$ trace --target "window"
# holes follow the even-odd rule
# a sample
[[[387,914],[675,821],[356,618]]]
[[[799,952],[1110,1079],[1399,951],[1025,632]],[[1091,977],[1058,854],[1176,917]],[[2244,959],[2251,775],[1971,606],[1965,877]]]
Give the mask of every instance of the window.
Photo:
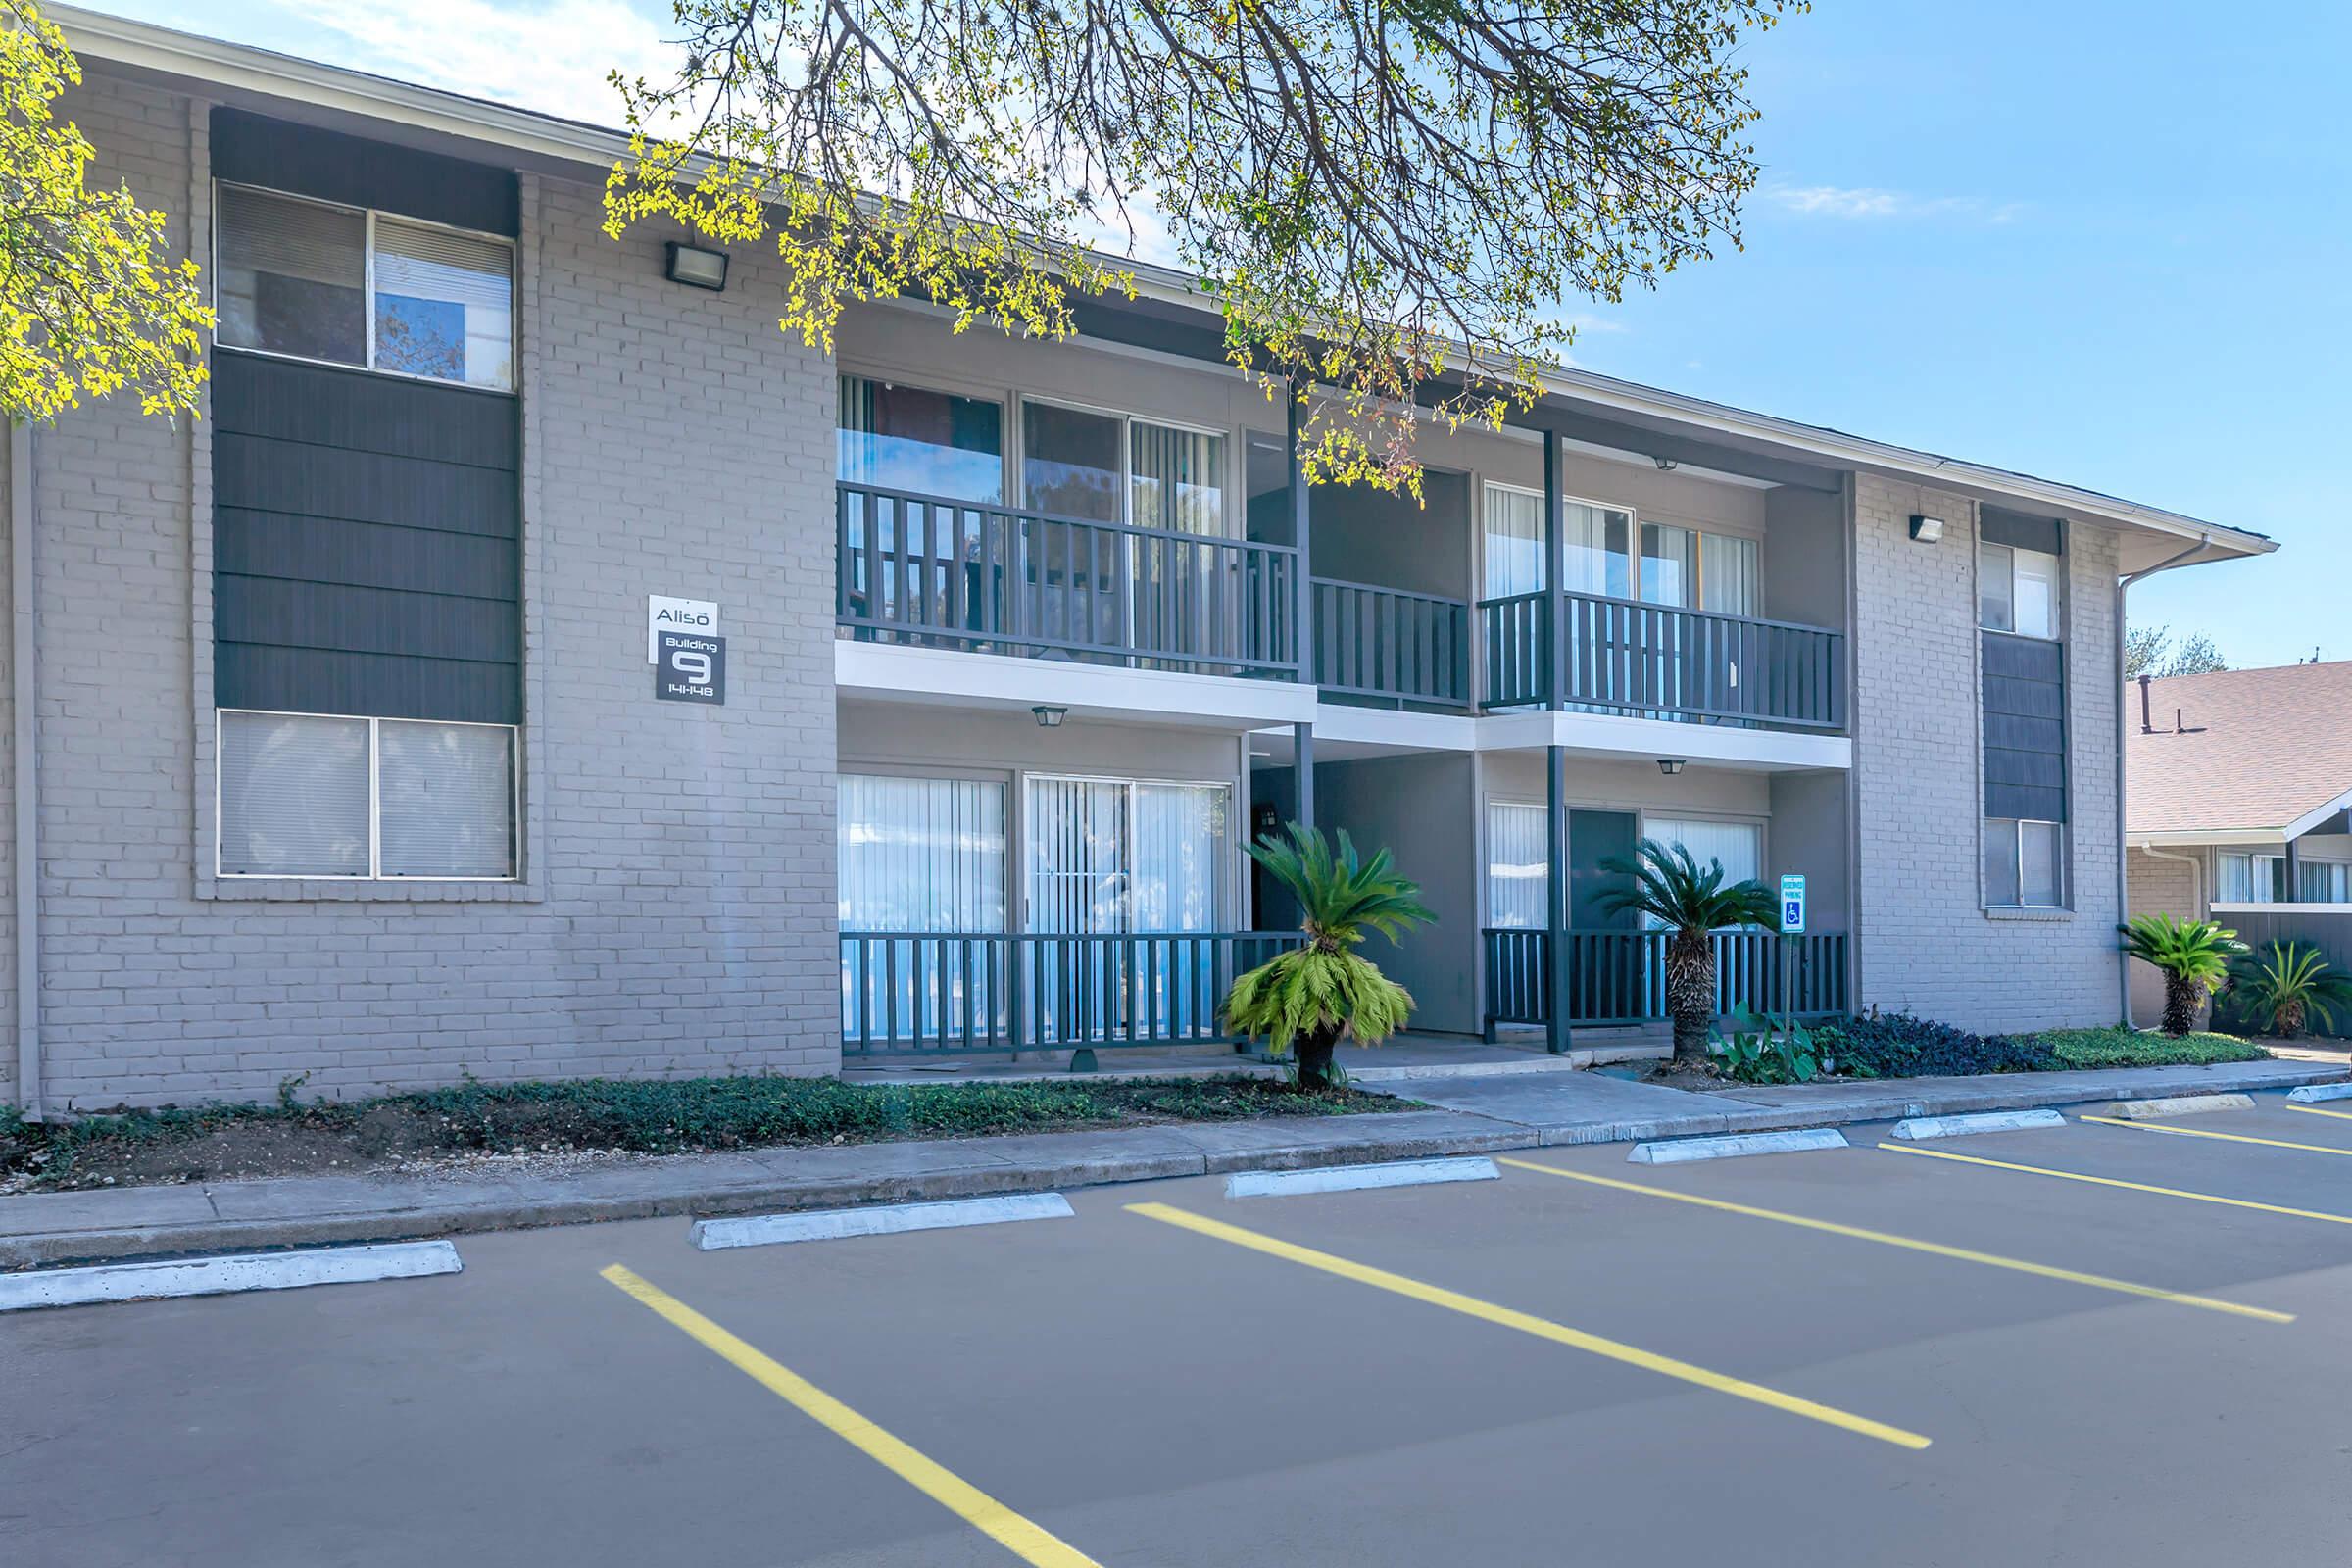
[[[1712,861],[1722,864],[1726,886],[1761,878],[1762,827],[1756,823],[1666,818],[1652,815],[1644,817],[1643,835],[1669,847],[1679,845],[1690,854],[1702,870]]]
[[[515,731],[509,726],[226,710],[220,712],[218,869],[221,876],[500,880],[515,875]]]
[[[1022,404],[1023,496],[1028,508],[1059,516],[1215,536],[1228,533],[1226,437],[1049,403],[1026,401]]]
[[[2261,904],[2287,902],[2284,856],[2224,851],[2219,855],[2215,903]]]
[[[983,504],[1001,504],[1004,498],[1003,411],[998,403],[844,374],[840,380],[838,434],[838,477],[847,482]]]
[[[1708,533],[1675,524],[1643,523],[1637,530],[1630,512],[1592,503],[1567,499],[1562,506],[1565,591],[1748,615],[1758,613],[1759,548],[1754,539]],[[1542,591],[1546,577],[1543,494],[1491,483],[1487,488],[1484,534],[1484,596],[1497,598]],[[1631,553],[1639,542],[1640,561]]]
[[[1980,621],[1983,628],[2054,641],[2061,635],[2063,557],[2007,545],[1986,543],[1980,547]]]
[[[2352,863],[2305,860],[2298,864],[2298,885],[2296,897],[2299,902],[2338,904],[2352,902]]]
[[[1984,825],[1984,895],[1985,906],[1999,907],[2058,907],[2064,906],[2064,824],[2049,821],[1988,818]]]
[[[1486,809],[1487,846],[1486,924],[1494,928],[1543,929],[1548,922],[1549,853],[1546,838],[1546,808],[1540,804],[1489,801]]]
[[[967,933],[1004,931],[1006,913],[1006,787],[1002,781],[847,774],[839,778],[838,918],[842,929],[859,931]]]
[[[224,345],[503,391],[514,386],[513,244],[508,240],[279,193],[222,183],[219,190],[219,342]]]

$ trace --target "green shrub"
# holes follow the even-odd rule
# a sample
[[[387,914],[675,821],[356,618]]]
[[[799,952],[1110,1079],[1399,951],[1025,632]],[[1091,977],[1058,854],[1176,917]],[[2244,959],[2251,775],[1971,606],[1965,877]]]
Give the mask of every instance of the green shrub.
[[[2264,1060],[2270,1054],[2260,1047],[2234,1036],[2204,1031],[2178,1038],[2108,1027],[2049,1031],[2034,1037],[2050,1051],[2058,1067],[2066,1069],[2102,1069],[2138,1066],[2194,1065]]]
[[[1744,1012],[1731,1018],[1729,1032],[1717,1031],[1711,1043],[1711,1053],[1720,1071],[1733,1081],[1751,1084],[1808,1083],[1823,1071],[1819,1049],[1813,1033],[1799,1024],[1784,1036],[1769,1021]]]
[[[1833,1059],[1838,1072],[1867,1077],[1939,1076],[2049,1070],[2055,1063],[2046,1048],[2006,1035],[1981,1035],[1907,1013],[1871,1013],[1821,1025],[1815,1032],[1823,1054]]]

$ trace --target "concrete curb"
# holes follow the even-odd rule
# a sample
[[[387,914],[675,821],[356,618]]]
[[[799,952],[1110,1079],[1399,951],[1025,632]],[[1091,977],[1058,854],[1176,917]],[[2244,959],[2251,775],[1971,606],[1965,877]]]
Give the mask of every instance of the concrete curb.
[[[434,1276],[462,1272],[462,1261],[453,1244],[438,1241],[143,1262],[116,1263],[0,1275],[0,1312],[142,1299],[207,1296]]]
[[[2352,1082],[2300,1086],[2289,1091],[2286,1098],[2292,1102],[2304,1103],[2330,1102],[2352,1098]]]
[[[862,1207],[697,1221],[691,1228],[691,1242],[698,1250],[709,1250],[1076,1217],[1066,1199],[1057,1193],[1009,1195],[935,1202]]]
[[[1640,1144],[1628,1153],[1629,1163],[1667,1164],[1719,1158],[1845,1148],[1851,1147],[1842,1133],[1828,1128],[1684,1139]]]
[[[2072,1104],[2215,1088],[2213,1068],[2105,1074],[2037,1089],[2026,1073],[1961,1089],[1827,1095],[1817,1102],[1769,1106],[1719,1095],[1692,1095],[1709,1107],[1687,1114],[1548,1124],[1464,1110],[1420,1109],[1359,1116],[1145,1127],[1107,1132],[767,1151],[615,1164],[565,1177],[318,1178],[0,1197],[0,1271],[140,1257],[412,1239],[624,1219],[726,1216],[934,1200],[1251,1170],[1298,1170],[1574,1145],[1831,1127],[1916,1117]],[[2342,1063],[2279,1064],[2258,1086],[2267,1091],[2321,1084],[2352,1087]]]
[[[1909,1141],[2065,1126],[2065,1117],[2056,1109],[2040,1109],[1905,1118],[1892,1129],[1893,1138]]]
[[[1335,1167],[1316,1170],[1240,1172],[1227,1177],[1225,1195],[1228,1200],[1500,1179],[1500,1172],[1491,1157],[1472,1156],[1430,1160]]]
[[[2128,1120],[2138,1121],[2226,1110],[2250,1110],[2255,1107],[2251,1096],[2241,1093],[2227,1093],[2119,1101],[2109,1107],[2108,1114]]]

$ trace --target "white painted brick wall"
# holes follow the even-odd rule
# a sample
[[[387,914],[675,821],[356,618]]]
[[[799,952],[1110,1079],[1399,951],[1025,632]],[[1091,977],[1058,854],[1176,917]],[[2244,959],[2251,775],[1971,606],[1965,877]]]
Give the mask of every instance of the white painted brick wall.
[[[286,900],[211,879],[209,425],[174,428],[120,402],[79,411],[43,435],[36,465],[41,534],[44,988],[48,1102],[58,1108],[270,1096],[281,1077],[309,1071],[309,1091],[342,1095],[480,1078],[832,1070],[838,1062],[830,511],[834,382],[828,362],[779,335],[776,276],[745,246],[723,296],[666,284],[658,238],[605,239],[599,187],[526,180],[522,316],[526,438],[527,885],[484,890],[457,885]],[[100,171],[174,216],[174,243],[207,224],[202,107],[154,90],[96,79],[71,108],[101,153]],[[721,600],[731,668],[724,708],[655,702],[642,638],[649,591]]]
[[[2112,1023],[2120,1014],[2116,924],[2118,713],[2120,683],[2113,648],[2115,550],[2111,532],[2071,524],[2067,615],[2071,824],[2070,911],[2002,913],[1982,908],[1982,737],[1976,597],[1976,510],[1967,498],[1862,474],[1856,487],[1856,785],[1859,831],[1859,1000],[1980,1030]],[[1926,547],[1908,539],[1908,518],[1921,512],[1947,519],[1942,543]]]

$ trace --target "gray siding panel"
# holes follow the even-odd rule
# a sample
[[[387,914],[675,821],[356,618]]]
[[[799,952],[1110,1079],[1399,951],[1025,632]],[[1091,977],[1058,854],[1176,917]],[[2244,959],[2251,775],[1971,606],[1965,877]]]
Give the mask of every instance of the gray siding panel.
[[[2067,821],[2065,644],[1992,632],[1982,632],[1984,789],[1987,817]]]
[[[229,109],[217,109],[212,113],[210,141],[214,172],[220,178],[411,216],[465,228],[512,236],[519,232],[516,177],[508,171]]]
[[[512,398],[222,351],[215,355],[215,695],[221,707],[514,723],[521,721],[519,512],[515,401]]]

